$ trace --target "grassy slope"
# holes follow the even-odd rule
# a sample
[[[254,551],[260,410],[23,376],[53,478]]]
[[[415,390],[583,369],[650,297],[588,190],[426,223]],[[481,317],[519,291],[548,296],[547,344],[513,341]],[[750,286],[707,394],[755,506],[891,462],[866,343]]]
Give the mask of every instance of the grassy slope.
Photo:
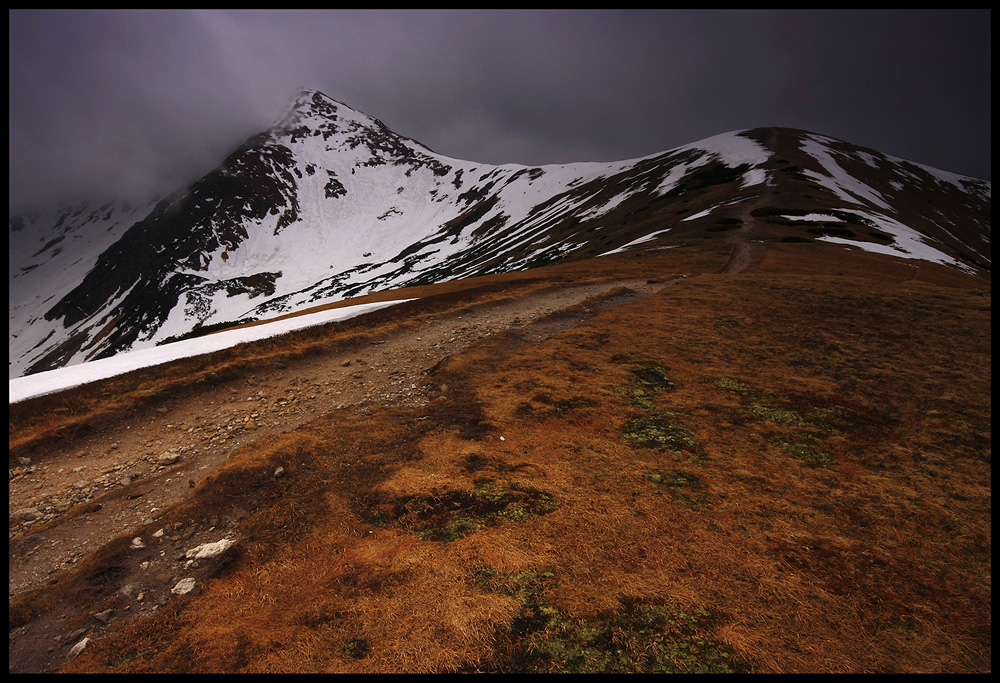
[[[718,275],[726,251],[675,249],[530,272],[555,279],[614,272],[649,277],[692,276],[640,302],[600,313],[568,331],[533,345],[511,335],[449,359],[428,377],[439,397],[419,409],[371,406],[333,412],[290,434],[244,447],[180,509],[166,511],[163,520],[229,518],[239,537],[238,550],[195,595],[175,597],[152,616],[118,628],[68,664],[66,671],[663,671],[844,672],[987,671],[991,669],[990,284],[926,265],[915,268],[820,244],[770,246],[743,275]],[[16,623],[54,601],[75,602],[86,611],[98,611],[109,598],[100,589],[118,558],[113,544],[70,577],[11,608]],[[59,430],[52,414],[12,416],[12,443],[27,429]],[[346,343],[361,331],[346,325],[320,344]],[[240,373],[237,357],[226,372]]]

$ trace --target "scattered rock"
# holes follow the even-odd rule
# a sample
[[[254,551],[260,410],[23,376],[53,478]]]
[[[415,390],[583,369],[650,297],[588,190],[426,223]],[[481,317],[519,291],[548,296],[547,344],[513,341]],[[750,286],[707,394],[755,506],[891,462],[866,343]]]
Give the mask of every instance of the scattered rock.
[[[33,521],[42,517],[43,513],[36,508],[32,507],[28,508],[23,508],[13,511],[10,516],[11,520],[18,522]]]
[[[72,658],[78,655],[86,648],[90,641],[90,638],[84,638],[77,643],[70,649],[69,653],[69,657]]]
[[[280,466],[275,469],[273,476],[276,478],[281,478],[285,473],[285,471],[283,467]]]
[[[163,466],[170,465],[175,463],[180,459],[180,454],[167,452],[160,455],[157,459],[157,464]]]
[[[233,540],[224,538],[214,543],[206,543],[186,551],[185,556],[188,559],[204,559],[218,556],[234,544]]]
[[[146,547],[144,542],[141,537],[134,537],[131,544],[131,549],[142,549]]]
[[[84,628],[79,628],[64,636],[62,639],[65,642],[74,641],[83,636],[87,631],[87,627],[82,627]]]
[[[194,588],[196,583],[196,579],[188,577],[180,580],[171,590],[171,594],[183,595],[191,592]]]

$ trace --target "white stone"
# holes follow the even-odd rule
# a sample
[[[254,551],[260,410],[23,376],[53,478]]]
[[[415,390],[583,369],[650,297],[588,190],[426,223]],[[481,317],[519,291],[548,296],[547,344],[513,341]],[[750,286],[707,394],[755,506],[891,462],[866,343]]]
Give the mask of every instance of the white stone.
[[[69,652],[69,657],[74,657],[81,653],[86,647],[89,643],[90,639],[88,638],[84,638],[74,645]]]
[[[196,579],[188,577],[180,580],[171,590],[171,594],[183,595],[191,592],[194,588],[196,583]]]
[[[224,538],[214,543],[206,543],[186,551],[185,556],[189,559],[201,559],[214,557],[222,553],[235,543],[233,540]]]

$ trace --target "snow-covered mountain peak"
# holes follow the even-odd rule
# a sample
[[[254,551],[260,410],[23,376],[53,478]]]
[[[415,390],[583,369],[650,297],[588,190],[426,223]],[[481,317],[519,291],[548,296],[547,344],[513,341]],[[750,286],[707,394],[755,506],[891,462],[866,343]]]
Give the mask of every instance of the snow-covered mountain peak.
[[[444,157],[386,127],[382,122],[314,90],[302,90],[278,124],[248,139],[213,171],[151,207],[131,212],[101,210],[107,230],[86,227],[83,214],[62,213],[48,222],[11,218],[10,376],[14,377],[163,343],[203,330],[276,316],[377,291],[534,267],[560,260],[587,258],[630,249],[676,245],[718,210],[778,194],[785,205],[797,193],[837,218],[880,228],[879,238],[887,249],[907,225],[950,245],[951,254],[937,262],[952,263],[956,254],[972,254],[972,263],[989,262],[979,242],[954,238],[967,210],[980,227],[983,202],[950,182],[941,187],[916,167],[870,165],[875,156],[846,144],[780,128],[733,131],[661,153],[626,161],[543,166],[490,165]],[[905,213],[919,181],[921,197],[948,197],[957,214],[935,203],[931,218]],[[73,253],[58,248],[73,234]],[[916,257],[912,249],[895,249],[904,257]],[[784,207],[765,207],[783,217]]]
[[[303,125],[313,131],[321,129],[328,124],[335,124],[338,119],[342,117],[355,120],[361,120],[371,118],[318,91],[303,89],[297,95],[288,111],[273,129],[280,133],[290,133]]]

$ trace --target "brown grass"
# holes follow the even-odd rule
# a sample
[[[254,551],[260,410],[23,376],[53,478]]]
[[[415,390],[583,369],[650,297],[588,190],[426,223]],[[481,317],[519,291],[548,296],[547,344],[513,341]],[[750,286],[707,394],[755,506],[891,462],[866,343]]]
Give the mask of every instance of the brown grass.
[[[62,668],[67,672],[375,672],[695,670],[766,672],[985,672],[991,670],[990,285],[931,266],[883,265],[819,244],[774,246],[743,276],[714,275],[727,253],[702,250],[688,262],[681,250],[532,272],[568,282],[606,268],[653,278],[686,271],[693,276],[638,303],[611,309],[537,345],[506,337],[449,358],[428,379],[446,390],[424,408],[372,407],[331,412],[291,434],[244,446],[185,505],[165,513],[164,519],[231,519],[240,550],[193,596],[175,597],[149,617],[123,623]],[[426,518],[454,522],[434,501],[483,499],[497,489],[545,492],[555,508],[527,513],[520,508],[463,507],[473,530],[450,540],[423,540],[413,525],[417,502],[431,511]],[[97,611],[114,553],[106,550],[75,574],[12,607],[20,623],[55,601]],[[33,404],[40,414],[11,415],[11,447],[73,424],[53,407],[87,399],[86,391]],[[422,303],[412,314],[437,313],[492,296],[512,296],[541,282],[511,281]],[[303,339],[301,345],[345,343],[338,335],[373,334],[371,325],[407,324],[377,319]],[[121,381],[122,401],[141,403],[158,392],[132,377]],[[638,442],[627,437],[638,423],[668,439]],[[282,347],[264,353],[262,362],[300,351]],[[373,514],[407,503],[408,514]],[[658,630],[638,624],[652,613]]]

